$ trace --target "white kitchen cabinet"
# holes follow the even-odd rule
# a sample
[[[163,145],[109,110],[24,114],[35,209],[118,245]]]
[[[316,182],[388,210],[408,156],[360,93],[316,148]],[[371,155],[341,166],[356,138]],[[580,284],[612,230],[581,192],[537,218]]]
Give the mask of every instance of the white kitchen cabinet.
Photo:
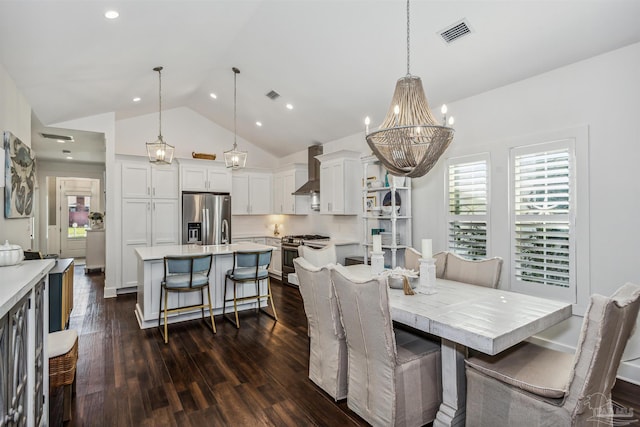
[[[232,212],[233,215],[264,215],[272,213],[271,204],[272,177],[271,173],[259,172],[243,172],[233,172],[232,181],[232,192],[231,190]]]
[[[180,186],[183,191],[195,191],[218,192],[230,193],[232,190],[232,178],[231,171],[225,167],[224,163],[205,160],[180,160]]]
[[[288,165],[285,169],[278,170],[274,175],[273,182],[273,213],[278,214],[308,214],[310,209],[310,196],[295,196],[291,194],[308,181],[308,169],[306,165],[298,164]]]
[[[122,198],[178,198],[178,169],[173,165],[153,165],[148,162],[142,161],[122,162]]]
[[[121,175],[122,179],[122,191],[121,193],[123,198],[148,198],[151,194],[151,169],[149,163],[137,162],[123,162]]]
[[[151,198],[178,199],[179,195],[179,187],[178,170],[175,166],[165,165],[152,165],[151,170]]]
[[[268,270],[270,274],[280,280],[282,275],[282,261],[281,240],[280,238],[270,237],[265,238],[265,244],[277,248],[272,251],[272,256],[271,263]]]
[[[123,287],[137,286],[137,265],[135,249],[139,247],[143,247],[179,244],[179,199],[123,199],[122,208],[122,281]]]
[[[361,153],[347,150],[342,150],[335,152],[321,155],[316,157],[321,161],[320,168],[320,214],[345,215],[357,215],[360,211],[360,203],[359,190],[361,178],[361,174],[360,161]]]
[[[121,236],[121,278],[120,287],[130,287],[137,286],[137,266],[135,248],[142,247],[179,244],[180,222],[179,205],[179,171],[176,164],[168,165],[152,165],[145,159],[138,161],[126,161],[122,163]]]

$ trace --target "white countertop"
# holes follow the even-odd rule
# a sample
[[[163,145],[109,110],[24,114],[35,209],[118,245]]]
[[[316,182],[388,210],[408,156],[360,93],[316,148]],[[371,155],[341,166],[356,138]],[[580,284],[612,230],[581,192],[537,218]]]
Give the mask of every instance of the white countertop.
[[[55,260],[51,259],[45,259],[43,260],[36,260],[24,261],[17,265],[0,267],[0,283],[2,284],[0,294],[0,317],[4,316],[18,301],[30,291],[33,286],[47,274],[55,264]]]
[[[304,244],[310,244],[314,246],[325,246],[330,244],[334,244],[336,246],[342,246],[356,244],[360,244],[360,242],[355,239],[339,239],[329,238],[331,239],[311,240],[303,240]]]
[[[226,255],[231,254],[236,251],[250,251],[270,249],[277,249],[272,246],[259,244],[250,242],[241,242],[227,245],[173,245],[149,247],[143,247],[135,249],[137,255],[142,261],[159,260],[169,255],[195,255],[199,254]]]

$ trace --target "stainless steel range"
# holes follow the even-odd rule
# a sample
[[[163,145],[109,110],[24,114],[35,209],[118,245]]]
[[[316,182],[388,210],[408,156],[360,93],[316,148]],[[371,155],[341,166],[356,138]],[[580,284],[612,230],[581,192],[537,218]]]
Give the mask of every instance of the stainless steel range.
[[[285,236],[281,238],[282,256],[282,283],[291,286],[297,286],[288,281],[288,274],[296,272],[293,261],[298,256],[298,247],[306,241],[321,240],[329,240],[329,236],[306,234],[308,235],[295,235]]]

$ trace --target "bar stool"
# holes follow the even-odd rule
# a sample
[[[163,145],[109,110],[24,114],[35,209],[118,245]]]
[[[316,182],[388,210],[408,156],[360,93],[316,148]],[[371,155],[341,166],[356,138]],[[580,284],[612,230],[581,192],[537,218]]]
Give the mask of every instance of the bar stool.
[[[168,314],[200,308],[202,313],[202,319],[205,320],[204,308],[208,308],[213,333],[216,334],[216,329],[211,301],[211,295],[209,285],[209,278],[212,262],[212,254],[198,255],[170,256],[164,257],[164,277],[161,285],[160,300],[158,318],[158,325],[164,340],[164,344],[168,344]],[[200,304],[182,305],[178,304],[178,307],[168,308],[168,293],[173,292],[182,293],[200,291]],[[204,303],[204,291],[205,287],[207,292],[208,302]],[[161,320],[164,313],[164,334],[161,326]],[[164,295],[164,308],[163,305],[163,293]]]
[[[272,249],[262,251],[250,251],[234,252],[234,264],[232,269],[227,271],[225,278],[224,294],[223,299],[223,317],[232,322],[239,329],[239,325],[237,303],[248,300],[257,300],[257,308],[277,321],[277,313],[273,301],[268,270],[271,261]],[[238,283],[245,283],[254,281],[256,290],[254,295],[238,297],[237,288]],[[233,305],[235,314],[235,321],[225,314],[227,302],[233,301]],[[260,307],[260,300],[265,298],[271,305],[273,315]],[[227,283],[230,279],[233,283],[233,299],[227,299]],[[267,294],[260,294],[260,288],[259,283],[266,279]]]
[[[76,330],[71,329],[69,330],[62,330],[48,334],[47,343],[49,362],[49,389],[64,386],[63,401],[63,421],[67,421],[71,419],[71,406],[72,394],[75,393],[76,383],[76,367],[78,355],[78,336]]]

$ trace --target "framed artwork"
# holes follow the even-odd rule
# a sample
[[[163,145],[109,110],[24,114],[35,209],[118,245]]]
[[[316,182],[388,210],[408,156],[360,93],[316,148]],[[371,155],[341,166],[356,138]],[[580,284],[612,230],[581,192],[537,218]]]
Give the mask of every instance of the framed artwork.
[[[5,160],[5,218],[24,218],[33,216],[34,193],[36,181],[36,167],[34,154],[30,148],[22,142],[10,132],[5,131],[3,136]]]
[[[376,195],[368,195],[366,199],[366,210],[369,211],[375,206],[377,205]]]

